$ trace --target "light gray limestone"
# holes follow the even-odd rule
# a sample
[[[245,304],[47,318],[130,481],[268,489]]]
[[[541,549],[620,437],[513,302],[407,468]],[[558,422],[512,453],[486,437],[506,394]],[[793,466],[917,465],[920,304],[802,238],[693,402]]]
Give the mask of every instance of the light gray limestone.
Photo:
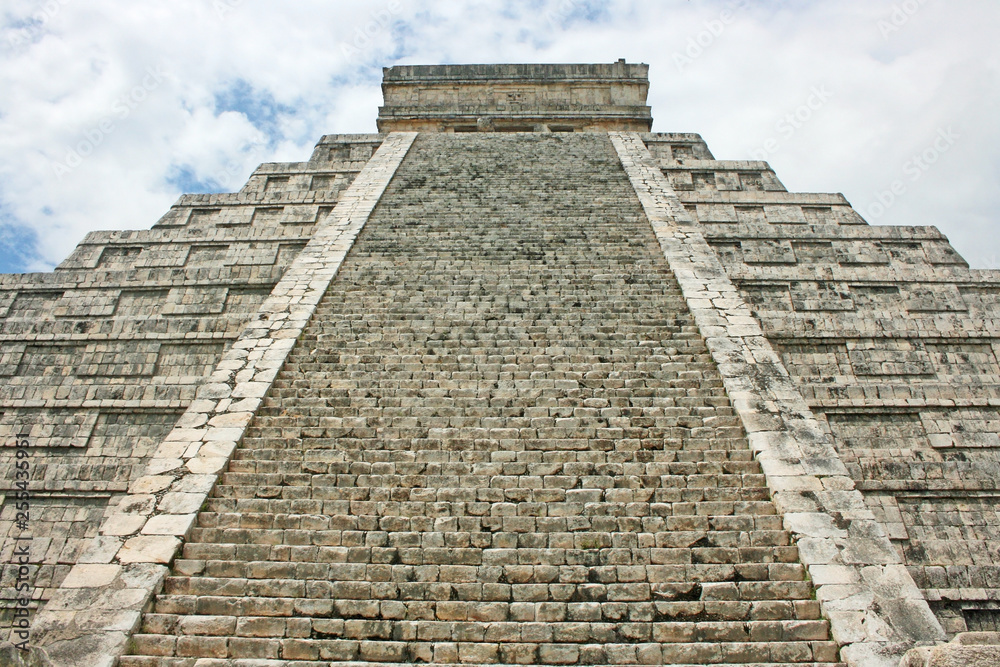
[[[408,132],[389,135],[288,270],[227,354],[187,410],[181,424],[168,434],[148,464],[146,475],[137,480],[124,500],[100,528],[100,543],[91,545],[89,563],[75,565],[47,605],[35,618],[33,644],[44,648],[55,665],[111,665],[122,650],[141,610],[159,585],[196,515],[182,512],[203,502],[211,485],[201,484],[201,492],[184,493],[186,477],[216,476],[226,464],[253,412],[334,275],[416,136]],[[130,609],[132,615],[111,614],[106,624],[98,611],[119,612]],[[153,492],[161,501],[155,509],[143,500]],[[184,504],[173,501],[182,492],[186,496]],[[110,539],[116,540],[121,547],[115,552]],[[103,553],[107,563],[93,563]],[[138,570],[148,574],[144,577],[132,577]],[[233,403],[232,398],[250,399]]]
[[[911,642],[1000,629],[1000,434],[1000,272],[971,270],[934,227],[870,227],[840,194],[788,193],[766,162],[716,160],[697,134],[615,135],[638,193],[740,419],[709,417],[693,431],[744,437],[752,486],[766,480],[785,528],[796,536],[795,547],[771,545],[775,558],[802,558],[844,658],[853,664],[892,665]],[[35,452],[32,614],[44,607],[41,635],[65,664],[86,664],[102,646],[122,646],[180,544],[211,530],[194,519],[215,520],[204,500],[229,464],[329,281],[349,248],[347,229],[356,223],[345,195],[384,141],[385,134],[324,136],[308,162],[261,165],[237,193],[183,196],[151,230],[92,232],[54,273],[0,277],[0,443],[26,431]],[[505,144],[523,164],[552,159],[559,177],[536,202],[474,214],[504,226],[555,206],[605,148],[563,160],[559,151],[594,139],[531,143],[567,130],[648,128],[645,65],[614,65],[391,68],[380,122],[448,132],[477,130],[483,156]],[[415,661],[659,662],[681,655],[697,664],[723,660],[716,642],[687,643],[679,624],[652,642],[607,643],[606,649],[550,643],[561,620],[589,624],[606,619],[607,606],[644,593],[642,576],[663,577],[678,554],[670,549],[650,549],[655,565],[624,565],[587,587],[616,598],[572,608],[530,599],[532,584],[488,584],[487,598],[512,585],[525,598],[501,612],[494,598],[471,611],[445,602],[440,623],[469,623],[472,612],[496,622],[497,648],[457,640],[468,626],[434,645],[340,638],[331,658]],[[551,475],[512,459],[475,469],[508,492],[535,479],[580,479],[585,488],[543,489],[497,503],[497,531],[532,528],[543,510],[572,517],[613,499],[633,514],[645,506],[636,491],[613,481],[636,474],[635,463],[615,474]],[[511,449],[533,432],[574,442],[578,435],[629,444],[621,422],[589,426],[619,407],[589,399],[572,410],[536,405],[528,422],[515,427],[472,413],[430,424],[426,435],[450,444],[496,440]],[[493,158],[464,173],[423,193],[381,248],[389,253],[440,205],[458,211],[470,195],[497,198],[486,182],[506,161]],[[506,227],[477,230],[461,244],[419,249],[424,254],[500,247],[543,265],[621,214],[616,211],[509,249]],[[226,631],[232,639],[204,638],[202,650],[266,659],[265,634],[289,632],[280,649],[301,660],[319,659],[315,645],[301,639],[303,617],[278,628],[273,619],[241,618]],[[529,339],[552,334],[554,310],[507,286],[497,292],[539,320]],[[382,428],[394,440],[410,436],[429,417],[409,403]],[[544,391],[575,392],[592,379],[573,375],[595,360],[578,355]],[[0,487],[1,553],[13,551],[13,486]],[[333,539],[320,513],[285,531],[293,546],[303,539]],[[614,309],[622,270],[612,265],[587,276]],[[442,360],[388,353],[385,367],[420,376]],[[527,357],[547,368],[564,350],[475,362],[511,374]],[[915,648],[912,660],[965,660],[977,649],[961,643],[940,649]],[[819,657],[836,660],[823,624],[811,615],[802,630]],[[455,303],[461,316],[440,325],[442,331],[463,331],[485,297],[467,294]],[[198,641],[166,630],[147,646],[152,651],[192,651]],[[256,493],[288,514],[280,495],[299,491],[265,474]],[[337,416],[312,427],[338,434],[365,433],[366,419]],[[705,582],[701,597],[731,601],[744,592],[729,581]],[[571,540],[555,532],[556,547],[530,556],[541,562],[567,546],[598,548],[600,539]],[[507,545],[483,552],[487,568],[506,567],[520,552]],[[803,655],[775,648],[773,656],[746,653],[726,659],[795,661]],[[372,469],[344,471],[366,484],[387,473],[383,461]],[[298,256],[309,276],[276,287]],[[437,517],[435,538],[451,539],[457,517]],[[588,181],[588,193],[623,177],[606,169]],[[103,608],[79,619],[76,610],[94,590]],[[322,257],[302,252],[321,229],[328,230]],[[401,602],[378,611],[395,624],[412,609]],[[552,174],[533,175],[516,188],[526,196]],[[368,373],[375,361],[348,354],[344,362]],[[176,567],[192,576],[211,566],[184,560]],[[679,372],[693,383],[704,370],[699,362]],[[358,594],[354,579],[337,583],[337,594]],[[794,563],[772,563],[774,576],[789,577]],[[465,563],[448,565],[449,576],[470,577]],[[459,378],[434,391],[470,391]],[[327,463],[311,461],[303,474],[323,475]],[[530,373],[500,391],[524,392]],[[482,269],[482,262],[455,278],[459,286]],[[0,447],[0,465],[13,463],[13,448]],[[404,632],[442,632],[441,626],[414,625]],[[607,203],[576,200],[573,213]],[[316,632],[346,632],[331,619]],[[216,627],[193,616],[182,627]],[[615,544],[615,559],[638,553]],[[357,577],[356,562],[335,571]],[[654,539],[676,539],[676,525]],[[10,598],[12,579],[5,573],[3,594]],[[614,335],[598,325],[585,335]],[[621,380],[631,392],[639,376]],[[327,613],[311,601],[309,615]],[[435,320],[425,315],[415,334]]]
[[[920,647],[910,650],[900,663],[900,667],[994,667],[1000,663],[1000,633],[981,633],[971,632],[959,634],[949,643],[932,647]]]
[[[495,661],[504,664],[685,664],[735,661],[830,667],[837,659],[837,647],[775,508],[717,372],[607,134],[421,134],[287,360],[193,528],[123,667],[270,656],[280,659],[397,662]]]
[[[944,638],[943,630],[888,541],[887,532],[868,509],[827,436],[799,393],[739,292],[637,134],[611,133],[612,140],[710,350],[719,366],[729,394],[763,468],[776,505],[785,518],[785,527],[809,545],[799,553],[808,568],[822,567],[814,576],[817,594],[841,649],[841,658],[858,667],[895,666],[904,652],[915,643]]]

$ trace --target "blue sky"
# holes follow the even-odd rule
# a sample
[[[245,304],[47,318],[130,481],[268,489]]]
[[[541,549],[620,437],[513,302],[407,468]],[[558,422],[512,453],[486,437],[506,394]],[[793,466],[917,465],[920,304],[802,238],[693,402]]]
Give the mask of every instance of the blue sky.
[[[1000,57],[994,44],[1000,25],[996,0],[840,0],[836,3],[729,0],[604,1],[564,0],[371,1],[159,0],[132,3],[116,0],[6,0],[0,17],[0,271],[50,271],[91,229],[148,229],[183,192],[236,190],[260,161],[304,161],[323,133],[374,132],[382,67],[397,64],[501,62],[612,62],[620,58],[649,63],[654,130],[700,132],[718,159],[767,159],[790,190],[844,193],[872,224],[937,225],[976,268],[1000,268],[1000,123]]]

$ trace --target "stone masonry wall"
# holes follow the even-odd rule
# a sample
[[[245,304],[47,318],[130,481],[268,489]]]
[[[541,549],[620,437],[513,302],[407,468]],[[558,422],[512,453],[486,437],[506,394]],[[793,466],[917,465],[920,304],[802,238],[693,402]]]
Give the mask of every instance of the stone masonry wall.
[[[949,633],[1000,629],[1000,363],[1000,272],[971,270],[935,227],[869,227],[842,196],[786,193],[765,163],[713,161],[697,136],[647,135],[646,142],[692,217],[697,220],[733,282],[737,284],[814,412],[820,416],[868,505],[888,529],[890,538]]]
[[[464,132],[481,130],[512,131],[574,131],[623,130],[646,131],[651,127],[652,119],[646,101],[648,90],[648,65],[620,62],[609,64],[558,65],[554,64],[394,66],[384,70],[382,87],[384,104],[379,110],[377,124],[380,131]]]
[[[237,194],[184,195],[151,230],[92,232],[52,274],[0,275],[0,516],[0,562],[5,563],[0,580],[0,624],[8,629],[15,569],[10,567],[15,529],[13,444],[16,436],[26,434],[32,453],[31,583],[36,611],[60,584],[100,524],[134,480],[222,356],[330,211],[382,140],[378,135],[325,136],[308,163],[263,164]]]
[[[646,256],[652,237],[629,226],[642,216],[603,135],[484,135],[421,139],[389,194],[394,208],[379,212],[333,296],[293,357],[195,528],[155,613],[148,614],[131,664],[185,667],[195,661],[296,655],[302,660],[588,662],[830,662],[838,659],[791,540],[779,522],[718,375],[662,262]],[[788,193],[765,162],[716,160],[697,134],[641,134],[661,174],[717,256],[831,442],[866,505],[948,633],[1000,630],[1000,272],[972,271],[935,228],[869,226],[841,195]],[[32,450],[32,581],[35,614],[60,588],[83,552],[102,541],[155,455],[204,384],[378,147],[386,135],[332,135],[319,142],[309,163],[263,164],[237,194],[185,195],[150,231],[92,232],[52,274],[0,275],[0,466],[0,622],[6,628],[13,591],[13,436],[26,435]],[[230,614],[227,597],[286,584],[301,581],[294,623],[248,603]],[[381,561],[372,556],[414,547],[411,542],[479,563]],[[420,592],[402,607],[387,606],[374,582]],[[584,528],[564,529],[549,509],[564,504],[590,520]],[[457,374],[428,394],[414,384],[427,372]],[[320,570],[344,586],[309,589]],[[645,345],[627,337],[626,321],[654,339]],[[399,459],[403,441],[431,453]],[[503,271],[540,271],[505,283]],[[650,440],[672,443],[659,454],[648,454]],[[359,566],[370,587],[357,594]],[[568,285],[562,293],[538,291],[549,284]],[[257,546],[229,553],[241,539]]]
[[[420,134],[274,383],[194,527],[122,667],[279,664],[306,667],[345,663],[528,664],[837,665],[837,650],[794,546],[781,523],[718,373],[607,134]]]

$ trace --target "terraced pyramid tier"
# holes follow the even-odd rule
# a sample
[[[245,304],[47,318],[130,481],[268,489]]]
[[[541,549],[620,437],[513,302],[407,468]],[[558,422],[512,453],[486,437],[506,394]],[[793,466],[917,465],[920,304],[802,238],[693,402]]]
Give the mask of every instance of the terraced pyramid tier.
[[[122,667],[372,663],[776,665],[837,664],[837,651],[789,537],[781,525],[718,375],[606,134],[497,134],[419,135],[281,374],[198,522]]]

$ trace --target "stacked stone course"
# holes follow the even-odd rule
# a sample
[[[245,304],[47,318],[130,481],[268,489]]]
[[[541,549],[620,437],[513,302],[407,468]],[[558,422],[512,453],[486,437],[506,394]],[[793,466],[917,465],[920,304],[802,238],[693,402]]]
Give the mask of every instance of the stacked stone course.
[[[49,599],[118,502],[195,395],[196,387],[209,375],[322,221],[382,140],[379,135],[324,136],[309,163],[263,164],[237,194],[184,195],[151,230],[92,232],[52,274],[0,275],[0,464],[6,472],[0,491],[0,534],[4,539],[0,559],[9,564],[14,546],[13,442],[16,435],[26,435],[32,450],[32,586],[36,611]],[[0,580],[0,597],[8,611],[0,615],[0,623],[8,624],[15,569],[6,567]]]
[[[679,172],[709,169],[687,156],[708,151],[702,145],[655,136],[646,140],[691,216],[695,219],[754,313],[811,408],[821,418],[867,504],[884,525],[913,576],[949,633],[1000,629],[1000,515],[998,509],[1000,406],[998,353],[1000,272],[972,270],[934,227],[869,227],[840,195],[800,195],[757,184],[778,183],[768,168],[745,179],[744,163],[716,163],[699,188],[677,189]]]

